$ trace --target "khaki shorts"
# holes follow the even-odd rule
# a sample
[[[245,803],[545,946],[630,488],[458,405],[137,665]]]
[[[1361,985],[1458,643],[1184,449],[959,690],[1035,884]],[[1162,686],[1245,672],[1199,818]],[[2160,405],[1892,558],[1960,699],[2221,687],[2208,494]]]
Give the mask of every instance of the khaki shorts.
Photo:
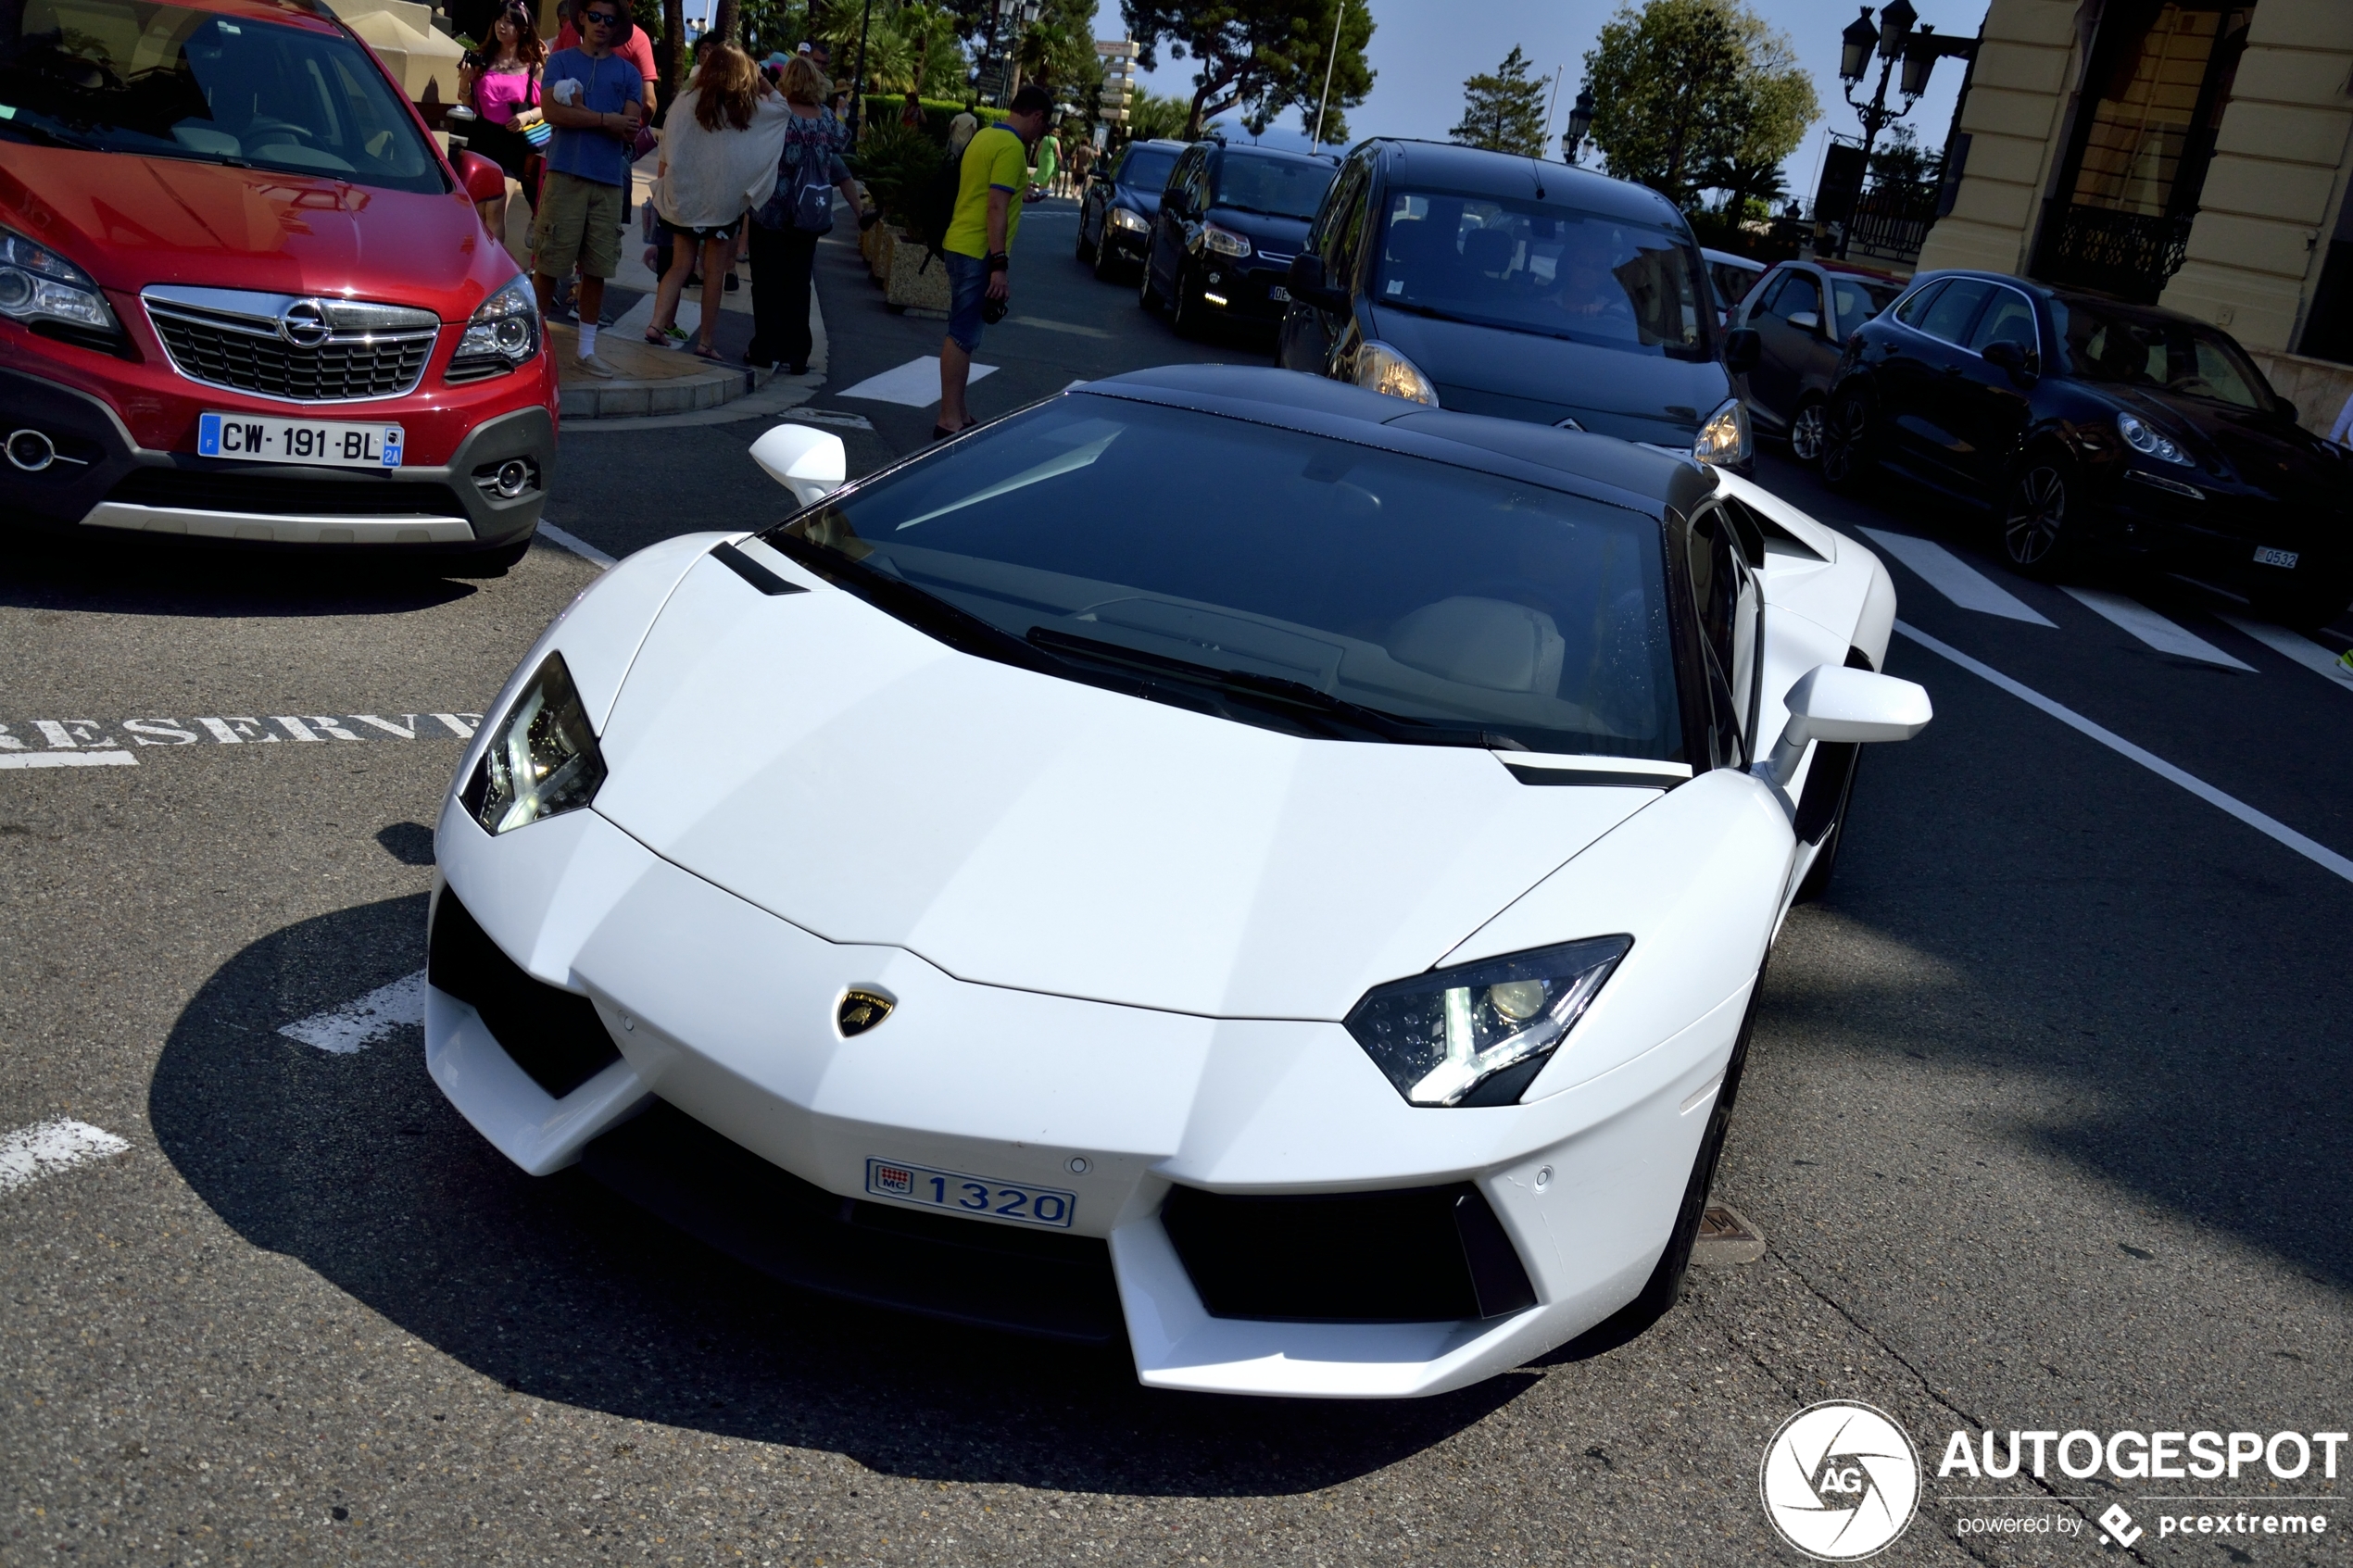
[[[547,172],[533,230],[534,270],[540,275],[560,279],[570,274],[576,263],[583,277],[609,280],[616,275],[620,257],[620,236],[624,221],[623,189],[552,169]]]

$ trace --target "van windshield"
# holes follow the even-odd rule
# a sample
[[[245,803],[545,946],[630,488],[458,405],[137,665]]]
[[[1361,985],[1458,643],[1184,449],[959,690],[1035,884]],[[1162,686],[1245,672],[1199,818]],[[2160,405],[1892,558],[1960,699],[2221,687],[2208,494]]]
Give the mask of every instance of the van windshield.
[[[259,20],[134,0],[23,0],[14,33],[0,32],[0,139],[288,171],[426,194],[444,194],[449,188],[440,164],[407,107],[369,56],[345,37]]]
[[[1712,313],[1699,255],[1687,239],[1662,230],[1537,201],[1434,191],[1399,191],[1389,198],[1375,305],[1680,359],[1699,360],[1713,357],[1705,318]]]
[[[1257,157],[1239,150],[1229,150],[1222,161],[1213,205],[1267,215],[1312,220],[1337,170],[1330,165]]]

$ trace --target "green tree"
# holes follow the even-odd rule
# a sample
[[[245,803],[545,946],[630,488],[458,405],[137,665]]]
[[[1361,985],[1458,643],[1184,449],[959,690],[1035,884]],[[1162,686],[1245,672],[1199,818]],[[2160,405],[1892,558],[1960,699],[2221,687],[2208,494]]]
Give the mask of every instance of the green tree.
[[[1764,169],[1778,169],[1821,112],[1810,81],[1787,41],[1734,0],[1647,0],[1639,12],[1626,5],[1602,29],[1595,47],[1582,57],[1587,84],[1595,98],[1592,137],[1602,149],[1613,174],[1648,184],[1687,208],[1702,189],[1743,187],[1740,203],[1761,192]]]
[[[1464,82],[1466,104],[1463,119],[1448,134],[1457,144],[1540,158],[1544,153],[1547,82],[1543,78],[1530,79],[1524,53],[1516,44],[1495,73],[1474,75]]]
[[[1893,126],[1875,147],[1869,161],[1869,171],[1875,181],[1881,183],[1917,183],[1929,178],[1931,165],[1939,161],[1920,147],[1914,127],[1899,123]]]
[[[1335,108],[1361,104],[1370,92],[1373,73],[1364,56],[1375,25],[1364,0],[1122,0],[1122,14],[1145,70],[1157,69],[1157,52],[1164,44],[1171,59],[1195,61],[1194,87],[1181,135],[1192,139],[1215,117],[1237,107],[1265,123],[1297,105],[1311,124],[1330,67],[1330,102]],[[1331,48],[1336,20],[1340,33],[1337,54]],[[1332,123],[1327,114],[1325,139],[1332,139]]]
[[[1171,94],[1158,94],[1139,87],[1129,105],[1129,118],[1125,128],[1127,135],[1136,140],[1174,138],[1181,132],[1191,111],[1191,101],[1187,97]]]

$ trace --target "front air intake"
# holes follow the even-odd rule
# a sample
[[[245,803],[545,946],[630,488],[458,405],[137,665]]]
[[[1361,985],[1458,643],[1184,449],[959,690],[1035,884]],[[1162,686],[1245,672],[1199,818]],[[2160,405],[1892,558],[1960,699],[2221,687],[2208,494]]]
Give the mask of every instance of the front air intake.
[[[499,1046],[547,1094],[560,1100],[619,1058],[619,1052],[589,998],[534,979],[497,947],[451,890],[445,885],[435,906],[429,948],[428,980],[434,988],[474,1008]]]

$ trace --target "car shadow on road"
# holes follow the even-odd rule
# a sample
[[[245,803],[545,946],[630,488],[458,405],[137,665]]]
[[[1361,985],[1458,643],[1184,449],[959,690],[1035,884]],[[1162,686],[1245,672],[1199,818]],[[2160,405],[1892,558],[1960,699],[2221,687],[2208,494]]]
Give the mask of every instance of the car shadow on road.
[[[176,1022],[151,1082],[149,1116],[160,1147],[196,1194],[250,1243],[290,1256],[408,1332],[506,1387],[554,1401],[708,1433],[837,1452],[886,1474],[1129,1495],[1264,1496],[1312,1491],[1384,1468],[1475,1424],[1535,1380],[1509,1375],[1447,1397],[1382,1405],[1225,1399],[1142,1389],[1126,1355],[1067,1348],[837,1303],[781,1286],[687,1239],[583,1177],[525,1177],[471,1129],[431,1083],[413,1025],[356,1054],[328,1055],[275,1034],[277,1028],[422,968],[426,897],[420,894],[311,919],[254,942],[213,974]]]
[[[395,560],[359,549],[279,553],[132,535],[124,541],[44,538],[17,546],[0,577],[0,608],[107,613],[165,618],[251,618],[411,613],[464,598],[479,591],[474,582],[438,575],[421,563]]]

